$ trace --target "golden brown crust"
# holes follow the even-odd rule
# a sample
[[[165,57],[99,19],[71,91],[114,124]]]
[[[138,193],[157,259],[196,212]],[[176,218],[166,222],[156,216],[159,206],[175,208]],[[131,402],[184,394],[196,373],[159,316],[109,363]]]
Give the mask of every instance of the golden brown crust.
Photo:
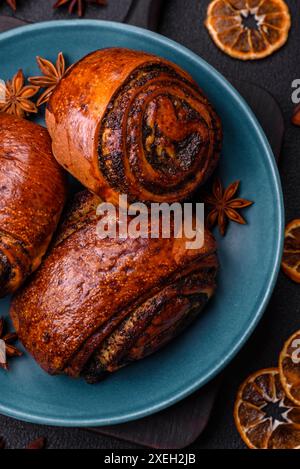
[[[242,60],[253,60],[265,58],[273,53],[286,43],[291,25],[291,19],[288,6],[284,0],[212,0],[208,6],[205,24],[214,42],[219,48],[230,56]],[[244,19],[251,17],[256,23],[256,27],[247,27],[244,23]]]
[[[53,140],[54,155],[60,163],[89,189],[106,200],[117,203],[119,193],[126,193],[131,200],[155,201],[172,201],[186,199],[213,171],[218,161],[222,136],[220,120],[210,104],[192,78],[176,65],[155,56],[133,50],[112,48],[96,51],[75,64],[61,81],[51,97],[46,114],[47,127]]]
[[[64,171],[59,166],[52,155],[50,138],[47,130],[40,126],[16,117],[0,113],[0,160],[1,164],[0,179],[0,296],[15,291],[30,273],[38,267],[51,239],[63,207],[66,195]]]
[[[111,372],[129,361],[140,358],[157,349],[177,334],[188,318],[191,311],[198,313],[216,289],[214,278],[217,270],[216,245],[211,233],[205,232],[205,246],[197,250],[186,250],[185,239],[100,239],[96,233],[97,218],[93,214],[99,198],[86,192],[80,195],[60,229],[55,243],[39,270],[22,290],[16,294],[11,307],[11,314],[21,340],[25,346],[45,370],[51,373],[65,373],[75,376],[85,374],[90,380],[97,379],[101,367]]]

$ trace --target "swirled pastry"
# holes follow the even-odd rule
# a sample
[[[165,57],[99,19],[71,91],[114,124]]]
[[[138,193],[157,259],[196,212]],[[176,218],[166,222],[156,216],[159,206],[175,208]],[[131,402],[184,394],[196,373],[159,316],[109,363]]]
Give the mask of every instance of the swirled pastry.
[[[186,238],[154,239],[149,238],[101,239],[96,232],[97,221],[96,208],[100,199],[86,190],[79,195],[59,231],[55,243],[40,268],[26,285],[14,297],[11,308],[11,315],[19,337],[27,349],[47,372],[54,374],[64,373],[73,376],[84,376],[90,383],[99,380],[104,373],[112,372],[128,363],[153,353],[173,338],[199,314],[215,290],[215,277],[218,266],[215,241],[209,232],[205,231],[204,246],[198,249],[186,249]]]
[[[59,219],[65,200],[66,195],[64,170],[58,165],[52,154],[50,137],[46,129],[20,118],[0,113],[0,162],[1,166],[0,175],[0,296],[13,292],[20,286],[30,273],[39,266],[49,244]]]
[[[219,157],[222,136],[220,120],[213,108],[193,79],[179,67],[161,58],[141,52],[118,48],[95,51],[74,65],[62,80],[51,96],[46,113],[47,126],[53,141],[53,151],[58,162],[89,189],[107,201],[118,203],[118,193],[126,193],[130,200],[165,202],[179,201],[188,198],[211,174],[215,168]]]

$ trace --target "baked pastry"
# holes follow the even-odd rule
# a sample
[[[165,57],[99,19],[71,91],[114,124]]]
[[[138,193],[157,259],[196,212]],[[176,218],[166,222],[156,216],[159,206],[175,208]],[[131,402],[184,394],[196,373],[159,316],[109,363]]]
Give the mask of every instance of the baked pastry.
[[[52,155],[50,138],[47,130],[40,126],[20,118],[0,112],[0,162],[1,166],[0,177],[0,296],[13,292],[20,286],[30,273],[34,271],[40,264],[41,260],[47,249],[59,219],[66,198],[65,174]]]
[[[187,199],[211,174],[215,168],[219,157],[222,136],[220,119],[196,83],[189,75],[176,65],[158,57],[141,52],[119,48],[112,48],[93,52],[72,66],[51,95],[46,112],[46,123],[53,142],[53,152],[58,162],[86,187],[106,201],[117,204],[119,193],[127,194],[130,201],[142,201],[171,202]]]
[[[100,201],[97,196],[85,191],[78,195],[58,232],[52,248],[39,269],[30,280],[14,297],[11,307],[11,316],[20,340],[41,366],[50,374],[66,374],[74,377],[83,376],[90,382],[95,382],[108,372],[112,372],[128,363],[142,358],[156,351],[183,330],[201,311],[215,290],[215,277],[218,265],[215,240],[209,232],[205,230],[204,247],[197,249],[186,249],[186,238],[154,239],[150,238],[100,239],[96,232],[97,223],[96,208]]]

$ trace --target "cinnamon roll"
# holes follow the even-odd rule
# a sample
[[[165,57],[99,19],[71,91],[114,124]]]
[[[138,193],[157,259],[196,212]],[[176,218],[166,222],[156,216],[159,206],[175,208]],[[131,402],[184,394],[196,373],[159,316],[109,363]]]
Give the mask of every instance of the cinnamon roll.
[[[66,197],[65,174],[52,155],[50,138],[47,130],[40,126],[20,118],[5,114],[0,112],[0,161],[1,165],[0,178],[0,296],[15,291],[34,270],[39,266],[46,251],[58,222]]]
[[[71,67],[51,96],[46,113],[47,126],[53,142],[53,151],[57,161],[86,187],[107,201],[118,203],[118,194],[126,193],[130,201],[142,201],[171,202],[187,199],[211,174],[215,168],[219,157],[222,136],[220,119],[195,81],[178,66],[164,59],[142,52],[119,48],[94,51]]]

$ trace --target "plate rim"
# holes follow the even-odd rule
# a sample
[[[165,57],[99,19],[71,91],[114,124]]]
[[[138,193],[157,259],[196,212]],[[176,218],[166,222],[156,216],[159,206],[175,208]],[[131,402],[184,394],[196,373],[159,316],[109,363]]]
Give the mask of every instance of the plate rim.
[[[0,33],[0,45],[3,40],[17,37],[25,33],[59,27],[71,27],[90,26],[123,32],[126,31],[141,35],[145,38],[155,39],[162,47],[166,46],[179,53],[189,60],[199,64],[211,73],[214,77],[226,90],[236,104],[240,106],[251,122],[255,131],[256,135],[264,149],[264,157],[269,164],[270,174],[274,187],[274,197],[278,210],[278,238],[274,253],[273,268],[267,281],[264,293],[261,298],[260,304],[243,334],[227,354],[206,374],[188,386],[174,394],[169,398],[147,406],[141,410],[125,412],[120,416],[109,418],[95,418],[49,417],[41,414],[21,411],[0,403],[0,413],[7,416],[33,423],[48,425],[70,427],[89,427],[119,424],[142,418],[160,411],[175,404],[188,396],[209,382],[227,366],[245,344],[252,334],[263,314],[271,297],[279,272],[284,239],[284,228],[285,220],[282,188],[278,168],[271,147],[263,130],[252,110],[241,95],[222,74],[204,59],[181,44],[160,34],[136,26],[110,21],[91,19],[71,19],[69,20],[54,20],[25,25]]]

